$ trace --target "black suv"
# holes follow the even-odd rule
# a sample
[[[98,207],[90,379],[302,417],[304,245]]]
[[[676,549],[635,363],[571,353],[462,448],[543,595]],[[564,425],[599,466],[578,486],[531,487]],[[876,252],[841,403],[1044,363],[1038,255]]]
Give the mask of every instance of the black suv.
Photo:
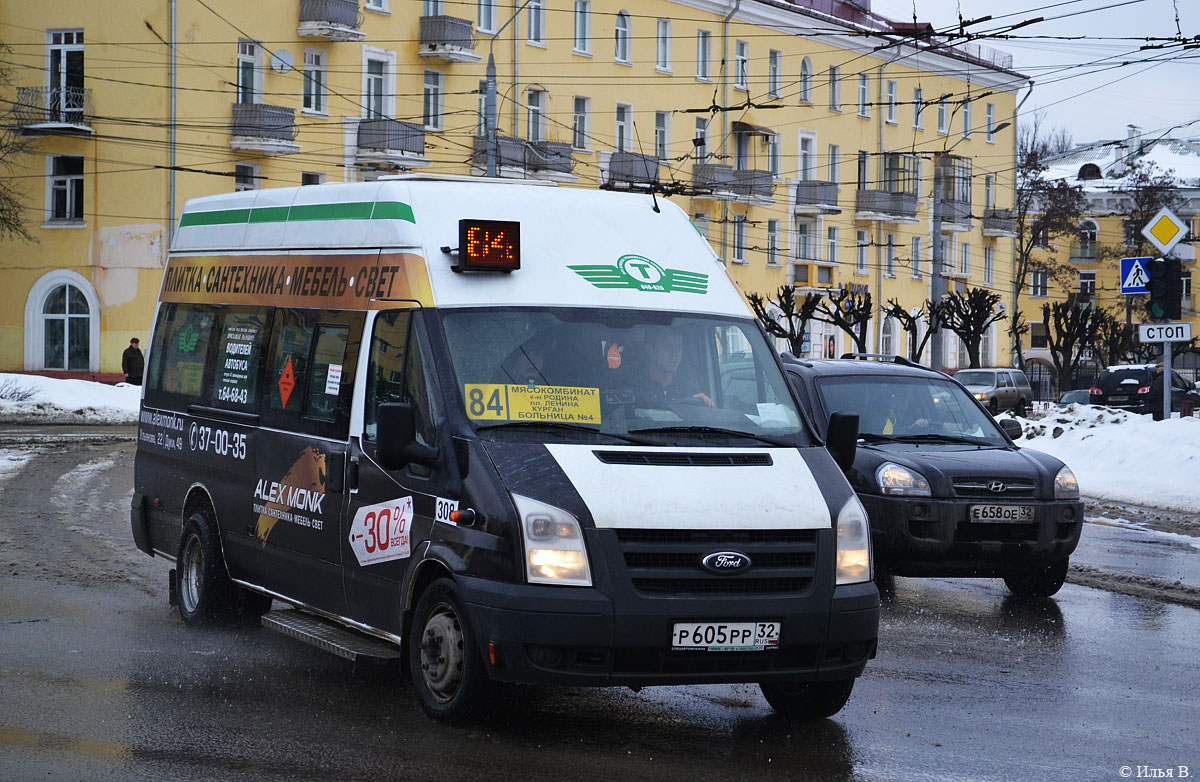
[[[1074,474],[1061,461],[1039,451],[1018,449],[1011,438],[1020,435],[1020,424],[1009,417],[996,421],[965,388],[947,375],[901,359],[797,361],[786,356],[783,364],[804,408],[812,413],[812,425],[826,437],[831,414],[841,412],[859,415],[859,443],[847,476],[868,512],[877,564],[882,572],[911,576],[1002,577],[1014,595],[1044,598],[1057,592],[1065,580],[1069,557],[1077,546],[1083,523],[1083,508]]]
[[[1151,396],[1151,388],[1156,372],[1156,364],[1134,364],[1130,365],[1116,365],[1106,368],[1097,379],[1096,383],[1089,391],[1089,400],[1091,404],[1108,406],[1142,414],[1160,412],[1162,408],[1162,395]],[[1178,412],[1185,400],[1189,400],[1193,406],[1200,401],[1200,395],[1193,384],[1172,370],[1172,410]]]

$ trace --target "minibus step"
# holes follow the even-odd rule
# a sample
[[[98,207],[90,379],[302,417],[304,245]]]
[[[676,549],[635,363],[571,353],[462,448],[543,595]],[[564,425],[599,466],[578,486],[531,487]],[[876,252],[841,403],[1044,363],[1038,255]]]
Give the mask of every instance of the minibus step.
[[[270,611],[261,617],[261,623],[264,628],[305,642],[323,650],[353,661],[366,661],[384,663],[401,658],[401,649],[397,645],[356,632],[319,617],[293,609]]]

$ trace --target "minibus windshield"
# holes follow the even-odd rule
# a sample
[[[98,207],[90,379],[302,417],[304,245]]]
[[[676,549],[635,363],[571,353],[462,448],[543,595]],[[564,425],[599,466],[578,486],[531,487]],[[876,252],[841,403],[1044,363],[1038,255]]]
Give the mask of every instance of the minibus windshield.
[[[688,434],[716,444],[807,444],[799,415],[773,352],[751,319],[601,308],[489,308],[442,311],[441,321],[466,415],[477,428],[559,428],[567,439],[584,428],[621,437],[644,433],[646,442],[656,444]]]

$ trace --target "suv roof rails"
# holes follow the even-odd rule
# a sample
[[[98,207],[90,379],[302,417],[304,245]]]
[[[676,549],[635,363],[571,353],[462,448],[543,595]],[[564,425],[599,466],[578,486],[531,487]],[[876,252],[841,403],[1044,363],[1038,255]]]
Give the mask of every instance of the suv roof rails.
[[[931,371],[936,371],[926,366],[919,364],[899,355],[875,353],[848,353],[841,354],[840,359],[857,359],[861,360],[872,359],[887,361],[909,367],[924,369]]]

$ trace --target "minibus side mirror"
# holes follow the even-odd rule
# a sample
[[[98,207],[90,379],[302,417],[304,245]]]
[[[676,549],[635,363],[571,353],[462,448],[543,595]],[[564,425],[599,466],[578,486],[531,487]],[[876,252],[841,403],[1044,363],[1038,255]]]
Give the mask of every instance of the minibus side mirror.
[[[834,460],[844,473],[848,473],[852,469],[856,454],[859,422],[859,417],[856,413],[835,412],[830,415],[827,432],[826,445]]]
[[[1023,435],[1023,429],[1020,422],[1012,418],[1001,418],[998,422],[1002,430],[1007,434],[1010,439],[1015,440],[1019,438]]]
[[[416,463],[431,467],[436,465],[440,449],[423,445],[416,441],[416,421],[414,407],[409,403],[389,403],[380,403],[377,409],[377,446],[376,459],[386,470],[398,470],[412,463]]]

